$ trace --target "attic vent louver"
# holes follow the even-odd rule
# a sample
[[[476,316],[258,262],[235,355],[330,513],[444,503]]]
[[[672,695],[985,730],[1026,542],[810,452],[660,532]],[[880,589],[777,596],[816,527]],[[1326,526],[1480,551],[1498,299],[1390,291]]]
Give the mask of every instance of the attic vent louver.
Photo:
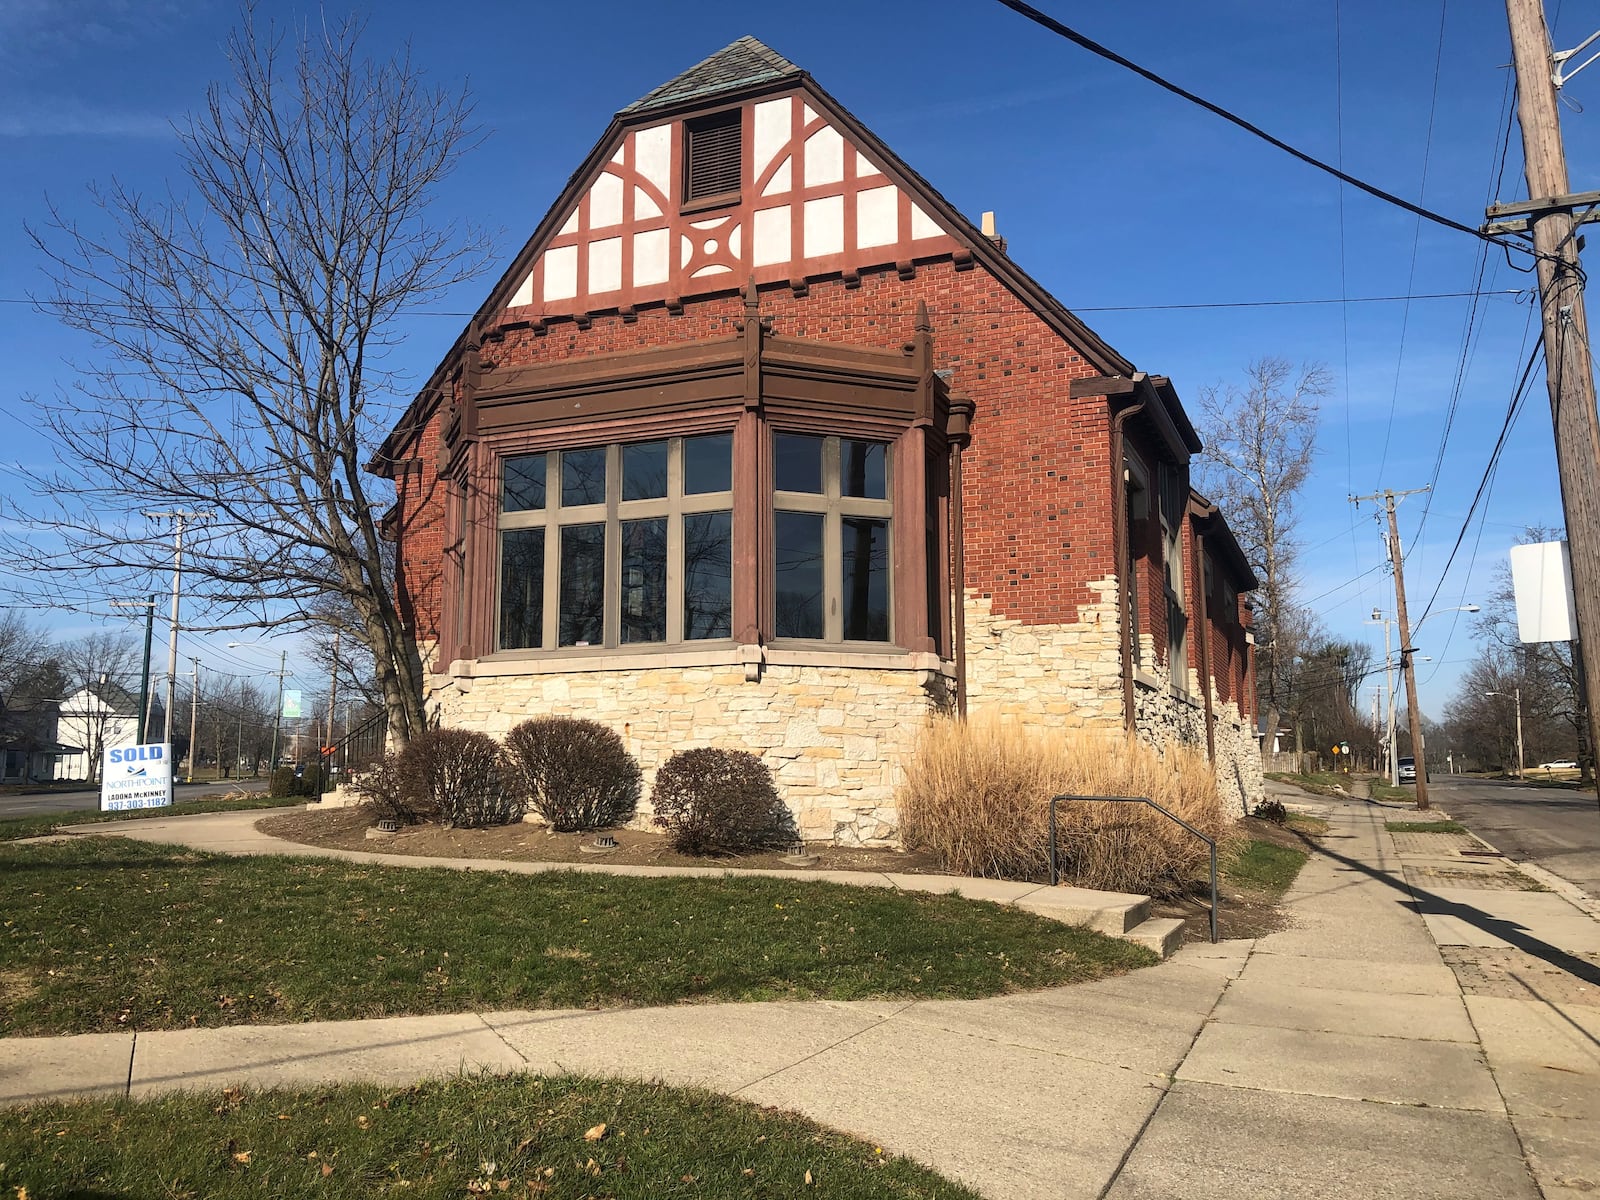
[[[742,178],[742,144],[741,109],[733,110],[685,122],[686,148],[685,199],[690,202],[739,192]]]

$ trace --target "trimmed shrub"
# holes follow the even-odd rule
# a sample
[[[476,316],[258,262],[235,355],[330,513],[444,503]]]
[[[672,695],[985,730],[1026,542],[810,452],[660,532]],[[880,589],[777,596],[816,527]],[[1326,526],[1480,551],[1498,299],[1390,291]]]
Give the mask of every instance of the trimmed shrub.
[[[1288,817],[1287,810],[1281,801],[1275,798],[1267,798],[1256,805],[1251,815],[1257,818],[1279,825],[1286,825]]]
[[[762,849],[791,844],[797,837],[792,817],[776,791],[769,769],[759,757],[748,752],[703,747],[676,754],[657,771],[652,797],[656,824],[667,829],[674,849],[687,854],[727,853]]]
[[[303,794],[299,789],[300,780],[296,776],[293,767],[284,766],[273,769],[269,781],[269,795],[273,798],[285,798]]]
[[[387,754],[351,781],[351,787],[363,804],[371,808],[377,821],[389,820],[404,826],[432,820],[438,813],[430,797],[423,794],[401,764],[401,754]]]
[[[967,722],[937,720],[925,728],[905,770],[905,780],[896,796],[905,846],[932,852],[946,870],[978,876],[1033,880],[1048,878],[1049,798],[1056,794],[1148,797],[1212,836],[1224,836],[1230,828],[1205,751],[1172,743],[1161,752],[1123,731],[1058,733],[1036,730],[992,714],[974,714]],[[1206,845],[1156,810],[1136,804],[1073,802],[1059,805],[1057,842],[1064,874],[1083,887],[1164,895],[1183,890],[1207,860]]]
[[[540,814],[556,831],[565,832],[603,828],[627,822],[637,809],[641,778],[640,769],[616,732],[591,720],[563,717],[533,718],[514,727],[506,738],[506,757],[527,805]]]
[[[434,729],[415,736],[399,754],[396,765],[413,802],[430,809],[444,825],[471,828],[505,824],[521,819],[526,806],[508,782],[499,745],[484,733],[458,729]]]

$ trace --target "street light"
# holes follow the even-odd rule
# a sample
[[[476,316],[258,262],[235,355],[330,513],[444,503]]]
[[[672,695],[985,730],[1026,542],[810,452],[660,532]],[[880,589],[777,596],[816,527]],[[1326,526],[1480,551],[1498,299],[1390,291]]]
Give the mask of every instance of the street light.
[[[284,681],[286,677],[286,651],[280,651],[280,669],[277,673],[278,683],[278,692],[274,720],[274,728],[269,770],[276,770],[278,763],[278,751],[283,702]],[[263,644],[258,641],[231,641],[226,644],[231,648]]]
[[[1518,768],[1517,774],[1520,781],[1525,779],[1525,761],[1523,735],[1523,727],[1520,697],[1520,684],[1513,691],[1515,705],[1517,740]],[[1485,691],[1484,696],[1505,696],[1504,691]]]

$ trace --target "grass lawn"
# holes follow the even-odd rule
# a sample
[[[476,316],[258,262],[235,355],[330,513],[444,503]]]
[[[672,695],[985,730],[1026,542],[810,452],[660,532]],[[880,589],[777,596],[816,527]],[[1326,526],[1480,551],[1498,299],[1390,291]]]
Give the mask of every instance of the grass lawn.
[[[339,1019],[497,1008],[657,1005],[683,1001],[901,997],[967,998],[1083,981],[1155,963],[1144,948],[1013,909],[959,898],[773,878],[645,878],[560,872],[528,875],[372,866],[324,859],[235,858],[105,836],[34,845],[0,845],[0,1032],[16,1035]]]
[[[280,808],[304,805],[309,798],[303,796],[275,798],[260,794],[240,797],[204,797],[183,801],[165,807],[109,812],[90,810],[37,814],[12,818],[0,818],[0,842],[47,835],[60,827],[120,820],[190,815],[212,812]]]
[[[1304,850],[1266,840],[1252,839],[1219,863],[1219,871],[1223,879],[1232,886],[1266,894],[1274,899],[1281,897],[1290,887],[1310,856]]]
[[[793,1115],[691,1089],[571,1077],[479,1076],[425,1084],[398,1092],[376,1086],[346,1085],[309,1092],[276,1091],[175,1094],[158,1100],[46,1104],[0,1111],[0,1194],[6,1196],[261,1197],[363,1197],[392,1193],[412,1197],[616,1198],[802,1196],[977,1200],[977,1194],[911,1162]]]
[[[1467,832],[1466,828],[1459,823],[1449,820],[1415,821],[1396,821],[1392,820],[1385,823],[1386,831],[1393,833],[1420,833],[1463,834]]]

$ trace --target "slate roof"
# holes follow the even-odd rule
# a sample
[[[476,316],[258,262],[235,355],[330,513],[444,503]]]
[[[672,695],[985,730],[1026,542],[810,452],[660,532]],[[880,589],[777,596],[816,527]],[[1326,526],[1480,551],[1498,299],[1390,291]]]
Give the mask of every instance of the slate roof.
[[[801,69],[752,36],[744,36],[619,111],[618,116],[633,116],[658,108],[665,108],[690,100],[706,98],[720,93],[799,76]]]

